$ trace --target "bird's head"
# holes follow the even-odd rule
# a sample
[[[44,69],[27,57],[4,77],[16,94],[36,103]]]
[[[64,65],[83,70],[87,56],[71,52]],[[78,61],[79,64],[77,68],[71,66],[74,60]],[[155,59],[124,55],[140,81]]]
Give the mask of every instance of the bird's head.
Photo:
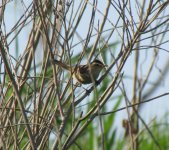
[[[95,59],[92,63],[91,61],[91,66],[97,70],[101,70],[100,71],[107,66],[102,63],[104,62],[99,61],[101,60]]]

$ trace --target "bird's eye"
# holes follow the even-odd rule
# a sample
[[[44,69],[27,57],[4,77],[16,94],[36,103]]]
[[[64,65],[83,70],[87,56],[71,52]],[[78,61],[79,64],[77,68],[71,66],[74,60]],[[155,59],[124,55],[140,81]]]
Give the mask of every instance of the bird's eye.
[[[96,64],[97,67],[102,67],[102,65],[100,64]]]
[[[98,63],[94,63],[95,66],[99,66],[99,64]]]

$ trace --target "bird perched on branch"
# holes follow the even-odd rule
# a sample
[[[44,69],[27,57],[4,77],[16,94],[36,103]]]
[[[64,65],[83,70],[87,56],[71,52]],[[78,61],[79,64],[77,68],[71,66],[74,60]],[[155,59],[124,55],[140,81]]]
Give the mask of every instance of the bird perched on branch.
[[[106,65],[102,64],[104,63],[97,59],[96,59],[92,62],[88,64],[84,65],[79,65],[75,67],[72,67],[64,63],[63,63],[60,61],[53,59],[53,63],[56,64],[61,67],[73,73],[73,75],[79,83],[86,84],[94,83],[97,82],[97,79],[100,73],[105,66],[106,68]]]

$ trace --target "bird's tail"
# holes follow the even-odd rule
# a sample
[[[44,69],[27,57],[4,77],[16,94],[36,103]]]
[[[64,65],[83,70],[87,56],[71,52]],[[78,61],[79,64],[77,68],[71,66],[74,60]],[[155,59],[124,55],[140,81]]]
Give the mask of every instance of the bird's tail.
[[[60,61],[54,59],[52,60],[53,64],[57,64],[59,66],[69,71],[71,71],[71,67],[70,66],[65,64],[66,63],[63,63]]]

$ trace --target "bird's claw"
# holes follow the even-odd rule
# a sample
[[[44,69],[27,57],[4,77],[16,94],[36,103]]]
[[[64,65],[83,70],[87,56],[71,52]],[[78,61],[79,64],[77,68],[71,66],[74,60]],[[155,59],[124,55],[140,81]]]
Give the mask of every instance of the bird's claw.
[[[84,90],[86,90],[86,94],[89,96],[91,92],[90,90],[86,89]]]

